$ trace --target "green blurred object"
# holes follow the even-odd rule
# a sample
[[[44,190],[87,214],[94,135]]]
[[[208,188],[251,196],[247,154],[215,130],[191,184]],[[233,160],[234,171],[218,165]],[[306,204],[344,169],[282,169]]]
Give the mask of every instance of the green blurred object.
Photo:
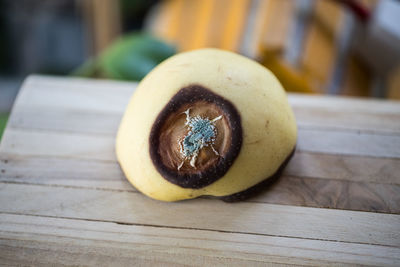
[[[6,126],[6,125],[9,115],[8,113],[0,113],[0,141],[2,137],[2,135],[3,133]]]
[[[162,61],[175,54],[176,50],[173,46],[169,45],[154,37],[148,34],[138,33],[126,35],[116,41],[99,56],[99,58],[90,60],[73,72],[73,75],[88,77],[94,77],[114,79],[139,81],[149,72]]]

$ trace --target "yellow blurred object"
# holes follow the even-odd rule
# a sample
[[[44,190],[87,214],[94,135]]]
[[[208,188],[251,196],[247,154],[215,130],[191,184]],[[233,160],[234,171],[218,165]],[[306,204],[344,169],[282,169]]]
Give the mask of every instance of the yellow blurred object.
[[[316,91],[310,86],[310,82],[305,76],[300,73],[296,72],[293,68],[290,67],[282,60],[280,55],[281,53],[280,49],[271,49],[269,50],[264,50],[260,58],[261,63],[275,74],[279,79],[285,90],[293,92],[308,93],[312,93]]]
[[[176,44],[181,51],[191,50],[203,47],[218,47],[226,50],[237,51],[240,44],[240,40],[246,20],[247,12],[251,0],[222,0],[218,1],[212,0],[193,0],[189,1],[179,0],[169,0],[161,3],[152,31],[161,37]]]
[[[350,53],[346,54],[344,59],[339,43],[343,41],[343,32],[351,28],[348,23],[349,12],[346,19],[345,6],[338,1],[313,0],[309,1],[275,0],[167,0],[161,2],[152,14],[148,30],[158,36],[176,45],[179,51],[185,51],[208,47],[218,48],[235,52],[257,60],[273,72],[288,91],[311,93],[338,93],[350,95],[364,95],[368,94],[371,81],[367,70],[362,62],[356,60]],[[363,0],[359,2],[371,10],[375,7],[376,0]]]
[[[277,75],[279,79],[288,91],[311,93],[317,91],[311,88],[309,80],[292,68],[281,59],[282,53],[280,53],[284,48],[294,4],[291,0],[261,0],[257,1],[251,0],[193,0],[189,1],[179,0],[168,0],[161,3],[150,30],[157,35],[170,42],[175,43],[180,51],[186,51],[206,47],[214,47],[241,53],[259,61]]]
[[[389,76],[388,97],[394,99],[400,99],[400,66],[394,70]]]
[[[264,65],[276,74],[286,89],[290,91],[310,93],[314,91],[309,85],[309,81],[291,68],[280,59],[281,53],[277,51],[282,49],[286,38],[290,15],[293,11],[293,2],[285,0],[266,0],[262,1],[242,0],[193,0],[189,1],[179,0],[169,0],[161,3],[152,31],[168,41],[175,43],[181,51],[191,50],[206,47],[214,47],[242,53],[250,57],[261,60]],[[246,28],[250,16],[253,16],[252,28]],[[278,49],[270,49],[271,45],[276,48],[278,44]]]
[[[223,36],[221,47],[222,49],[234,51],[238,51],[239,47],[240,37],[242,33],[242,28],[244,27],[246,16],[248,6],[250,1],[248,0],[232,0],[228,10],[228,16],[226,21],[225,30],[222,32]]]

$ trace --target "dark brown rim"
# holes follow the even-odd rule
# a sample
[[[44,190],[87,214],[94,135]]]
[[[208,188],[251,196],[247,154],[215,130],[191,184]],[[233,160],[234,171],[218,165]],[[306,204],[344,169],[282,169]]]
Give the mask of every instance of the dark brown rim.
[[[156,169],[165,179],[174,184],[184,188],[191,188],[196,189],[204,187],[211,184],[226,174],[226,173],[233,164],[239,153],[242,145],[242,133],[241,118],[239,113],[231,102],[200,85],[193,84],[183,88],[176,93],[158,115],[152,127],[149,138],[150,156]],[[232,141],[230,146],[225,155],[220,157],[215,165],[208,168],[198,173],[181,173],[176,170],[172,170],[163,164],[159,151],[160,140],[159,140],[160,132],[164,123],[170,114],[177,111],[183,105],[197,102],[198,101],[204,101],[215,104],[226,114],[231,132]]]

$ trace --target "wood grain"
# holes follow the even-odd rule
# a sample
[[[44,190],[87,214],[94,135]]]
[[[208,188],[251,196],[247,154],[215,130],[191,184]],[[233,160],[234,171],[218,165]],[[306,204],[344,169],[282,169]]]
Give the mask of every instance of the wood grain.
[[[263,266],[267,263],[281,264],[322,265],[370,264],[379,265],[394,265],[399,259],[400,249],[376,245],[335,242],[315,240],[267,236],[174,228],[170,229],[138,225],[123,225],[110,222],[103,222],[73,219],[55,218],[6,214],[2,213],[0,217],[0,226],[2,230],[2,238],[0,239],[1,261],[22,264],[28,262],[38,264],[63,264],[67,262],[72,265],[114,265],[116,260],[121,265],[139,265],[143,264],[168,266],[193,265],[197,266],[202,265]],[[290,257],[287,256],[290,250]]]
[[[351,155],[362,156],[368,156],[386,158],[400,158],[400,136],[394,135],[380,135],[365,133],[347,132],[323,130],[299,129],[298,134],[298,140],[297,147],[299,151],[317,152],[331,154]]]
[[[289,175],[296,166],[291,167],[291,164],[298,164],[295,156],[282,177],[274,185],[255,197],[248,200],[248,202],[257,202],[312,207],[317,207],[390,213],[400,214],[400,183],[399,179],[386,182],[377,182],[374,176],[370,177],[366,176],[364,182],[360,176],[356,181],[349,181],[346,177],[328,178],[328,173],[323,173],[326,177],[306,177]],[[137,192],[135,188],[128,183],[116,162],[87,160],[69,158],[41,157],[15,157],[7,156],[0,160],[1,182],[41,185],[64,186],[80,188]],[[318,155],[311,155],[310,161],[316,160],[317,164],[311,166],[319,166]],[[300,160],[306,156],[300,154]],[[319,168],[322,172],[325,168]],[[47,168],[50,164],[52,169]],[[339,166],[336,170],[341,170]]]
[[[341,98],[330,96],[292,94],[289,95],[289,101],[295,113],[299,127],[322,129],[320,128],[335,130],[365,132],[371,132],[379,134],[391,134],[400,135],[400,110],[398,101],[392,101],[350,97]]]
[[[258,202],[291,205],[313,207],[330,208],[346,210],[352,210],[389,213],[400,214],[400,185],[345,181],[307,177],[282,176],[276,183],[259,195],[249,200]]]
[[[76,130],[86,132],[92,127],[70,127],[71,123],[82,123],[72,118],[66,122],[66,128],[52,128],[54,124],[54,118],[68,119],[68,115],[78,114],[92,118],[96,115],[100,117],[107,116],[121,116],[136,86],[134,83],[102,81],[90,81],[83,79],[73,79],[63,80],[60,85],[59,78],[55,78],[36,76],[31,76],[24,84],[23,90],[19,95],[13,111],[19,120],[13,120],[13,126],[22,127],[32,127],[33,123],[29,124],[32,119],[41,124],[40,128],[47,125],[47,129],[62,130]],[[373,132],[391,134],[400,134],[400,109],[397,101],[386,101],[355,98],[342,98],[311,95],[289,94],[289,101],[295,112],[296,118],[300,127],[304,128],[367,132]],[[103,131],[107,131],[109,125],[105,124]],[[84,122],[92,123],[90,119],[83,119]],[[116,92],[110,95],[110,89]],[[29,112],[35,112],[31,117]],[[106,117],[106,123],[111,119]],[[57,127],[63,127],[60,122]],[[107,133],[113,133],[113,128]],[[41,121],[40,116],[45,116]],[[111,120],[112,125],[116,123]],[[101,127],[96,128],[101,131]],[[91,130],[92,134],[96,132]]]
[[[0,180],[8,182],[55,185],[130,191],[136,191],[125,180],[116,162],[114,154],[114,138],[122,112],[134,87],[129,83],[115,83],[94,81],[93,86],[86,80],[71,80],[59,87],[57,78],[34,77],[29,79],[19,97],[8,127],[5,140],[2,145],[3,159],[8,161],[7,165],[0,161],[2,173]],[[331,129],[329,125],[314,127],[316,122],[302,121],[300,125],[298,150],[286,169],[285,174],[278,184],[254,200],[269,203],[368,211],[395,213],[400,209],[400,203],[397,196],[400,179],[400,161],[397,157],[399,138],[393,129],[389,132],[377,132],[370,128],[355,131],[346,127]],[[377,101],[364,101],[357,99],[346,99],[315,96],[289,95],[293,106],[301,110],[324,110],[336,115],[338,105],[344,111],[367,116],[371,114],[370,107],[374,107],[381,116],[392,115],[391,119],[397,119],[393,112],[397,112],[397,106],[390,102],[391,108],[386,108],[385,102]],[[112,104],[107,105],[106,95],[110,87],[121,93],[113,95]],[[45,166],[50,164],[56,168],[46,170]],[[350,123],[351,119],[339,117]],[[369,121],[380,121],[374,117]],[[63,98],[68,100],[59,105]],[[380,153],[386,158],[378,158]],[[66,90],[67,84],[71,89]]]
[[[400,120],[400,113],[370,113],[362,111],[355,112],[351,111],[322,107],[305,107],[298,104],[294,101],[290,102],[294,102],[293,107],[299,127],[302,128],[325,129],[347,131],[363,132],[387,134],[400,134],[400,127],[398,123]],[[349,112],[353,114],[349,117]]]
[[[87,114],[83,115],[75,114],[63,114],[65,115],[54,114],[41,116],[40,114],[33,112],[20,113],[10,119],[9,129],[4,133],[10,136],[4,139],[8,141],[22,138],[18,134],[31,134],[34,139],[46,138],[52,135],[61,138],[66,135],[77,136],[82,133],[86,135],[91,134],[96,135],[95,138],[100,135],[104,136],[104,140],[109,139],[108,143],[113,142],[119,124],[120,116],[112,115],[101,115]],[[302,151],[317,152],[331,154],[353,155],[392,158],[400,158],[400,135],[379,135],[372,133],[366,133],[342,131],[335,131],[324,129],[309,129],[299,128],[298,150]],[[37,116],[33,119],[29,119],[28,115]],[[31,140],[26,137],[20,141],[29,140]],[[10,149],[5,147],[7,153]],[[69,119],[62,119],[67,116]],[[8,142],[3,145],[8,146]],[[17,119],[22,117],[26,119]],[[29,133],[26,129],[30,129]],[[62,131],[62,134],[57,133]]]
[[[396,159],[347,155],[330,154],[296,151],[293,157],[284,171],[284,174],[293,176],[308,177],[327,179],[342,180],[358,182],[368,182],[394,184],[400,184],[400,159]]]
[[[332,241],[365,243],[400,247],[400,215],[372,213],[329,209],[300,207],[259,203],[241,203],[231,204],[216,200],[200,199],[175,203],[166,203],[150,199],[137,192],[120,192],[34,185],[1,183],[0,203],[5,203],[0,208],[0,212],[44,216],[49,216],[107,221],[164,227],[172,227],[230,232],[327,240]]]
[[[14,111],[22,107],[38,107],[54,109],[71,109],[77,111],[96,111],[102,113],[115,112],[122,113],[127,103],[137,84],[125,82],[104,80],[93,80],[77,78],[71,79],[64,79],[65,82],[59,83],[62,78],[42,76],[31,76],[26,79],[14,105]]]
[[[120,118],[136,85],[132,83],[34,76],[26,81],[17,99],[0,146],[0,243],[0,263],[14,265],[133,265],[160,265],[164,266],[201,265],[263,266],[267,263],[275,265],[372,265],[399,266],[400,259],[400,104],[396,102],[319,96],[289,95],[289,100],[294,109],[299,128],[298,149],[281,177],[272,187],[246,202],[231,204],[212,199],[204,198],[176,203],[164,203],[146,198],[129,184],[120,169],[114,154],[114,141]]]
[[[297,151],[292,159],[284,171],[284,175],[300,177],[309,177],[313,178],[341,180],[359,182],[390,184],[400,185],[400,159],[384,159],[369,157],[361,157],[337,155],[330,155]],[[76,180],[77,183],[79,179],[89,179],[101,182],[106,178],[110,180],[119,179],[122,175],[119,166],[115,160],[77,159],[73,157],[53,156],[40,156],[36,155],[32,156],[25,155],[21,156],[4,153],[0,155],[0,170],[2,174],[0,178],[35,179],[46,180],[50,181],[62,178]],[[55,167],[53,169],[44,168],[50,165]]]
[[[29,130],[9,127],[5,131],[1,146],[3,153],[18,155],[44,155],[73,157],[84,159],[88,159],[115,160],[114,149],[115,135],[97,135],[85,134],[63,131],[64,132],[30,129]],[[372,134],[359,134],[351,132],[336,132],[313,130],[306,130],[300,129],[298,138],[297,151],[344,155],[364,156],[400,159],[400,136],[384,136]]]

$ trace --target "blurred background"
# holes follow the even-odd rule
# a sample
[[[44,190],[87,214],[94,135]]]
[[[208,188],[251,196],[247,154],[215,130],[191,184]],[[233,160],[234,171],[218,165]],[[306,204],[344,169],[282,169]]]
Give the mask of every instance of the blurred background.
[[[140,81],[154,66],[175,53],[205,47],[214,47],[233,51],[254,59],[274,72],[287,91],[294,92],[400,99],[400,1],[392,0],[74,0],[0,0],[0,137],[19,87],[27,75],[36,74],[75,76],[94,78]]]

